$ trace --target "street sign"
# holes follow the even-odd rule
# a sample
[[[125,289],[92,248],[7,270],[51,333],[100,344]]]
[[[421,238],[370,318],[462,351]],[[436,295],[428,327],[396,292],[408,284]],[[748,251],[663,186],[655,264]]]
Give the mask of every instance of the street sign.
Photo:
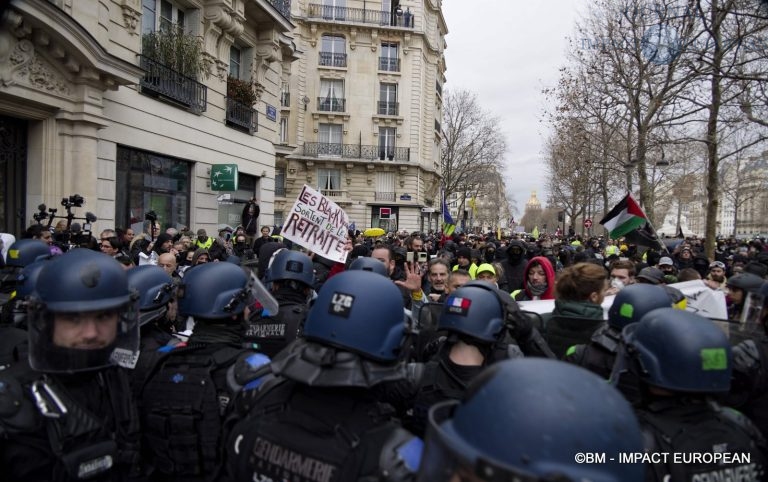
[[[400,196],[400,200],[403,201],[411,201],[412,198],[411,198],[410,194],[406,193]]]
[[[584,220],[584,227],[588,229],[592,227],[593,223],[591,219],[588,218]]]
[[[212,190],[217,191],[237,191],[238,187],[238,168],[236,164],[214,164],[211,168],[210,181]]]

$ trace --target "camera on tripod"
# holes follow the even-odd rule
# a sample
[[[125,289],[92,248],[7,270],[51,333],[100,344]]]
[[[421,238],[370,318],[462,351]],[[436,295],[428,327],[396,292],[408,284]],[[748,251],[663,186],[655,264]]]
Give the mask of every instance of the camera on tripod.
[[[62,199],[61,203],[65,208],[70,209],[73,207],[82,207],[85,201],[84,197],[78,194],[74,194]]]

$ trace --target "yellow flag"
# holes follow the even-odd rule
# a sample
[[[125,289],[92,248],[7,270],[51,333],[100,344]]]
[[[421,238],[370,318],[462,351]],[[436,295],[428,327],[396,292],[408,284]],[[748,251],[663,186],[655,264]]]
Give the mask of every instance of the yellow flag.
[[[534,239],[538,239],[539,237],[539,231],[537,226],[535,226],[531,234]]]

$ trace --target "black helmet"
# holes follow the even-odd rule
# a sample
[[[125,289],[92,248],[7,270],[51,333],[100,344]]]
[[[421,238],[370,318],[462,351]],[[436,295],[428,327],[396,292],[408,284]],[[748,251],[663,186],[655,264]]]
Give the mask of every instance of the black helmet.
[[[406,332],[406,326],[403,301],[400,290],[389,279],[370,272],[355,270],[337,274],[324,283],[307,317],[304,328],[304,336],[309,340],[336,347],[356,353],[366,358],[385,363],[397,361],[401,355],[401,349]]]
[[[356,270],[371,271],[386,277],[388,277],[387,267],[384,264],[384,263],[374,258],[365,256],[356,258],[349,266],[348,270]]]
[[[108,365],[134,362],[138,352],[137,294],[129,288],[126,272],[119,263],[107,255],[87,249],[74,249],[44,264],[39,273],[35,291],[29,297],[29,307],[30,365],[36,370],[46,372],[72,372],[98,369]]]
[[[633,284],[626,287],[617,293],[611,306],[608,312],[608,324],[617,330],[621,330],[629,324],[639,321],[642,316],[651,311],[660,308],[671,307],[672,305],[669,294],[661,286],[648,284]]]
[[[759,292],[765,279],[751,273],[740,273],[728,279],[726,283],[729,288],[733,287],[742,290],[746,293],[755,293]]]
[[[462,402],[448,401],[433,406],[429,413],[429,427],[417,480],[425,482],[444,482],[460,479],[455,475],[463,474],[462,480],[522,481],[529,482],[551,480],[618,482],[641,482],[645,472],[642,464],[622,464],[613,458],[586,464],[579,457],[583,452],[610,453],[643,452],[643,439],[641,430],[630,405],[619,392],[597,376],[581,368],[562,362],[539,358],[504,360],[494,365],[472,382]],[[558,414],[567,413],[568,423],[564,424]]]
[[[195,266],[187,271],[180,286],[178,310],[181,315],[204,319],[225,321],[230,320],[233,316],[242,314],[244,310],[252,301],[251,287],[249,281],[249,277],[242,267],[227,262],[215,262]]]
[[[640,321],[624,328],[622,335],[626,345],[630,365],[642,380],[651,385],[678,392],[699,393],[710,393],[727,392],[730,388],[732,364],[731,346],[723,330],[707,319],[690,312],[674,309],[670,307],[653,310],[642,317]]]
[[[476,340],[489,343],[496,341],[503,332],[506,319],[506,305],[492,286],[487,283],[478,281],[472,281],[455,290],[446,300],[438,324],[438,330],[444,330],[464,335]]]
[[[172,299],[175,288],[173,280],[162,267],[154,265],[143,265],[131,269],[127,271],[129,286],[139,293],[140,326],[143,326],[149,322],[159,318],[165,315],[167,311],[167,305]]]

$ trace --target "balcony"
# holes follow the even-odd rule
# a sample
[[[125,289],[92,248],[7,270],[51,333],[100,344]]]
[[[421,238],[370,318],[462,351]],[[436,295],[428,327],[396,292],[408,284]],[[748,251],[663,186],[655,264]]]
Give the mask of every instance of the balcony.
[[[321,158],[333,157],[338,158],[355,159],[375,161],[389,161],[410,162],[410,148],[406,147],[394,147],[384,148],[379,146],[350,144],[309,142],[304,144],[303,151],[303,155],[309,157]]]
[[[377,112],[379,115],[398,116],[399,114],[399,103],[395,102],[379,101],[378,104]]]
[[[251,134],[257,131],[258,127],[258,112],[252,108],[246,105],[229,98],[226,98],[226,121],[227,125]]]
[[[140,67],[146,71],[146,75],[140,80],[141,92],[146,95],[166,99],[182,106],[197,114],[204,112],[207,107],[207,87],[194,79],[183,75],[172,69],[144,55],[140,55]]]
[[[343,190],[338,190],[320,189],[321,193],[327,198],[338,204],[349,204],[348,192]]]
[[[345,53],[319,52],[319,66],[342,67],[347,67],[347,54]]]
[[[381,71],[396,72],[400,72],[400,58],[383,57],[379,57],[379,70]]]
[[[394,202],[396,199],[396,193],[394,192],[376,192],[375,191],[374,196],[375,201],[387,201]]]
[[[325,112],[345,112],[345,98],[325,97],[317,97],[318,105],[318,111]]]
[[[291,21],[291,15],[290,11],[291,7],[291,0],[266,0],[286,19]]]
[[[280,98],[280,103],[281,107],[290,107],[290,93],[288,92],[282,92]]]
[[[309,4],[308,19],[321,19],[327,21],[343,21],[347,22],[407,28],[414,28],[414,16],[410,11],[406,11],[399,14],[395,14],[385,11],[366,9],[329,6],[318,4]]]

